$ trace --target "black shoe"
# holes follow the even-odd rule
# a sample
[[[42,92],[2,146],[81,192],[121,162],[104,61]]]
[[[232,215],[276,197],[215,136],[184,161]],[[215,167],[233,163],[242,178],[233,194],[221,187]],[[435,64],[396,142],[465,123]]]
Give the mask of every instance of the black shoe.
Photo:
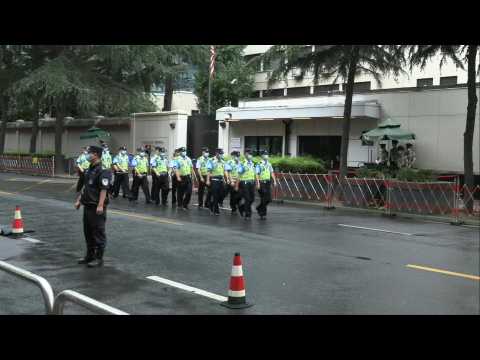
[[[95,259],[92,255],[91,257],[86,256],[86,257],[78,259],[77,263],[80,264],[86,264],[94,260]]]
[[[127,198],[127,196],[125,195],[123,195],[123,198]]]
[[[115,199],[119,196],[117,195],[112,195],[112,198]]]
[[[98,249],[96,252],[95,257],[96,258],[87,263],[87,267],[91,268],[104,266],[103,265],[104,261],[103,260],[104,249]]]

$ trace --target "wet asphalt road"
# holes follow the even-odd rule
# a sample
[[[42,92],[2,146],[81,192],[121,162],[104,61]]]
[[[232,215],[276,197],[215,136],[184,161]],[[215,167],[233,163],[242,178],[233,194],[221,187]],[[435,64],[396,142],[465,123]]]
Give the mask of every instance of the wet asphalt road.
[[[0,174],[0,224],[8,224],[12,221],[15,205],[20,205],[26,229],[36,230],[31,236],[43,243],[0,238],[0,259],[33,272],[47,279],[56,291],[71,289],[133,314],[479,314],[479,228],[468,226],[460,227],[411,219],[391,218],[338,209],[329,211],[316,207],[297,205],[270,205],[268,221],[259,221],[256,216],[248,222],[223,210],[219,218],[192,206],[188,213],[141,203],[131,204],[124,199],[113,200],[108,210],[107,233],[108,240],[105,268],[89,269],[76,264],[76,259],[84,254],[84,242],[82,228],[82,212],[73,209],[74,193],[72,180],[43,178],[12,174]],[[229,310],[211,299],[150,280],[145,277],[154,275],[227,297],[232,259],[235,252],[241,252],[246,285],[247,299],[256,303],[253,307],[242,310]],[[0,314],[42,314],[43,308],[40,292],[34,286],[0,272]],[[85,314],[89,312],[69,303],[64,310],[68,314]],[[410,264],[435,269],[431,272],[406,266]],[[459,274],[447,274],[434,271],[449,271]],[[462,274],[472,275],[478,278],[465,278]],[[197,203],[195,194],[192,203]]]

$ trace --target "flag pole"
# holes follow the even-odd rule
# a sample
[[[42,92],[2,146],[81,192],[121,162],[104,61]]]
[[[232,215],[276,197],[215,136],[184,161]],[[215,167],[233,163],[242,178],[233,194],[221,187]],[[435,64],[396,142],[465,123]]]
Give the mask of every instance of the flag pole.
[[[211,112],[211,75],[209,71],[208,91],[208,113],[210,116]]]

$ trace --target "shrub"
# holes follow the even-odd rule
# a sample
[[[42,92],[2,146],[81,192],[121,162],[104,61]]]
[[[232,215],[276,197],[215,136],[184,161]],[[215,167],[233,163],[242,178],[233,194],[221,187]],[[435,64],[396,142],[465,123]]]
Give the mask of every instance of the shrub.
[[[432,170],[426,169],[421,169],[401,168],[397,173],[397,180],[404,181],[425,182],[436,181],[436,177]]]
[[[357,177],[364,178],[368,178],[383,179],[387,177],[388,173],[385,172],[380,169],[361,167],[363,168],[358,169],[356,175]]]
[[[269,159],[275,172],[309,173],[310,174],[316,173],[317,174],[322,174],[327,172],[324,162],[322,160],[307,156],[301,157],[285,157],[273,156],[269,158]],[[255,156],[252,161],[256,164],[262,161],[261,157]],[[227,160],[231,159],[231,156],[227,155],[223,158]],[[245,159],[242,154],[239,160],[244,161]]]

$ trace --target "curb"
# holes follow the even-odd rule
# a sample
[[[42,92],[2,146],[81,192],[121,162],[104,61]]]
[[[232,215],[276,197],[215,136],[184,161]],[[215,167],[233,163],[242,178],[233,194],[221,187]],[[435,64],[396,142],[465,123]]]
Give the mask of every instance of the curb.
[[[440,222],[448,223],[452,223],[454,219],[453,218],[439,217],[423,215],[402,213],[398,212],[398,213],[391,214],[401,218],[407,219],[411,219],[430,220],[428,221],[436,220]],[[326,204],[320,203],[307,202],[291,200],[281,200],[277,199],[272,201],[272,203],[281,204],[291,204],[309,206],[314,206],[318,207],[325,208]],[[341,206],[341,205],[334,206],[339,209],[356,212],[367,212],[373,214],[381,215],[385,215],[385,212],[381,210],[357,208]],[[465,225],[475,226],[480,227],[480,222],[472,220],[466,219],[459,219]]]

